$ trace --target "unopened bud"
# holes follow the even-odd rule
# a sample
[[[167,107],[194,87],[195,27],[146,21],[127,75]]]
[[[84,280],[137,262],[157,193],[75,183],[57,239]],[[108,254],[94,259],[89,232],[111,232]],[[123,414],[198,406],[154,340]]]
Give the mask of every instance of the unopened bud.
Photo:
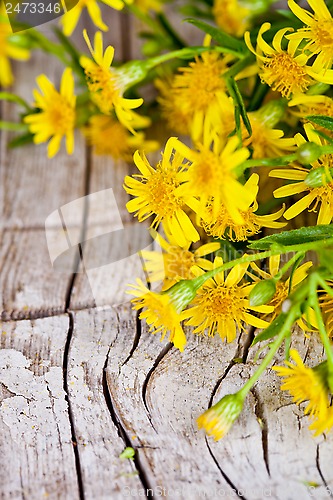
[[[319,167],[317,168],[313,168],[307,175],[304,181],[307,186],[311,188],[316,188],[324,186],[329,183],[332,182],[333,168],[329,169],[324,167]]]
[[[263,305],[268,303],[274,296],[276,292],[276,283],[272,278],[267,280],[259,281],[254,287],[251,291],[249,295],[249,302],[251,307],[255,307]]]
[[[303,165],[307,165],[312,163],[318,160],[322,154],[322,149],[320,146],[313,142],[308,142],[304,144],[303,144],[298,148],[297,153],[296,152],[298,162],[302,164]]]

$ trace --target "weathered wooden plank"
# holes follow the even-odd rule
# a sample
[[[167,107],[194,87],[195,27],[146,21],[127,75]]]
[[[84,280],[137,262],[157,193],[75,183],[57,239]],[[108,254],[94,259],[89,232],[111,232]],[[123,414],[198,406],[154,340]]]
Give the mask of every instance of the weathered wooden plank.
[[[128,316],[119,323],[119,316],[115,310],[108,308],[107,310],[99,309],[78,312],[73,317],[73,335],[69,350],[68,363],[68,388],[72,411],[78,451],[80,459],[80,467],[86,498],[106,499],[113,498],[122,499],[126,488],[139,490],[142,486],[135,467],[131,460],[122,460],[118,457],[127,444],[120,434],[110,403],[105,381],[105,368],[106,362],[113,345],[122,334],[123,328],[135,336],[135,322]]]
[[[261,499],[267,497],[282,499],[311,498],[327,498],[326,486],[318,469],[317,450],[324,449],[325,456],[332,445],[332,437],[314,439],[308,428],[308,421],[301,410],[291,402],[291,397],[279,390],[281,382],[273,370],[268,370],[256,385],[246,400],[244,411],[227,436],[217,443],[209,440],[209,445],[215,458],[222,469],[237,486],[240,492],[249,500]],[[255,368],[253,361],[258,348],[254,348],[246,365],[235,365],[224,379],[214,397],[214,403],[225,394],[234,392],[244,384]],[[305,338],[303,333],[299,332],[298,336],[293,342],[293,347],[297,348],[303,357],[308,356],[314,363],[321,359],[322,347],[315,337]],[[284,353],[281,351],[273,364],[283,364]],[[332,484],[332,475],[326,474],[328,484]],[[263,358],[264,352],[259,355],[259,359]]]
[[[126,325],[129,317],[119,312],[120,331],[110,349],[106,369],[107,382],[113,407],[118,419],[136,450],[146,476],[147,486],[155,491],[155,495],[164,488],[168,498],[198,498],[203,494],[209,495],[220,489],[227,496],[232,494],[232,489],[228,481],[221,473],[210,453],[203,434],[197,431],[195,420],[204,409],[205,405],[218,379],[224,377],[232,359],[237,355],[239,350],[237,345],[225,345],[217,338],[209,340],[189,334],[185,352],[181,353],[165,340],[161,344],[157,337],[150,334],[144,326],[135,336]],[[104,315],[105,327],[110,329],[115,328]]]
[[[70,423],[68,417],[68,407],[63,382],[63,364],[64,348],[69,327],[68,315],[31,321],[9,322],[1,325],[0,376],[1,393],[0,398],[0,455],[1,459],[0,476],[1,499],[20,499],[39,500],[45,497],[52,499],[78,499],[79,494]]]

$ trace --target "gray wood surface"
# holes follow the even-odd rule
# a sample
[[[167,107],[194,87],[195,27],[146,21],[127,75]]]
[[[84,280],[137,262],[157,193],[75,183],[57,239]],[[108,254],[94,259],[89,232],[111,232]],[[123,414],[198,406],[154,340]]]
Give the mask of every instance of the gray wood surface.
[[[62,226],[57,218],[60,210],[72,245],[122,228],[137,227],[125,211],[126,195],[121,186],[123,178],[131,167],[123,164],[115,166],[110,159],[92,157],[78,136],[74,157],[67,157],[63,151],[52,161],[46,160],[45,146],[31,146],[12,151],[7,150],[8,135],[3,132],[1,142],[0,194],[2,207],[0,260],[1,280],[0,420],[0,497],[4,499],[77,499],[100,500],[149,496],[186,499],[213,498],[279,499],[328,498],[333,484],[331,435],[312,439],[307,420],[286,394],[279,393],[277,376],[271,371],[257,384],[247,400],[243,414],[227,436],[216,443],[197,430],[195,421],[201,412],[223,395],[235,390],[248,379],[255,365],[255,352],[247,353],[247,333],[231,345],[187,333],[188,343],[184,354],[150,334],[131,309],[124,293],[127,283],[143,275],[141,261],[135,254],[123,263],[107,263],[108,248],[99,248],[100,266],[89,268],[95,257],[93,246],[83,245],[83,261],[74,253],[69,255],[69,269],[56,270],[49,259],[54,259],[67,249]],[[29,98],[36,74],[44,71],[54,82],[60,77],[61,67],[37,52],[30,64],[16,64],[17,81],[13,90]],[[128,44],[127,23],[115,14],[109,36],[122,59],[136,53],[133,40]],[[302,355],[314,363],[322,355],[316,335],[306,338],[300,331],[295,342]],[[130,256],[138,244],[143,248],[151,244],[148,232],[141,227],[124,250]],[[119,456],[126,446],[135,448],[135,460],[120,460]],[[8,119],[15,113],[12,106],[2,105],[2,119]],[[246,363],[234,363],[232,359],[247,356]],[[105,198],[102,193],[111,188],[116,202],[113,206],[110,190]],[[47,237],[43,225],[48,218]]]

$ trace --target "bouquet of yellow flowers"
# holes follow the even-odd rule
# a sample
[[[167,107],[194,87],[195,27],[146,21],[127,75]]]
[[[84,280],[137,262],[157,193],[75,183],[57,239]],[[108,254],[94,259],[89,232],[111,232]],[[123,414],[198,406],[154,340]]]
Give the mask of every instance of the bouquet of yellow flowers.
[[[133,162],[137,172],[124,178],[124,188],[130,197],[126,208],[141,222],[148,220],[151,233],[162,251],[141,251],[148,283],[139,280],[129,289],[134,307],[152,332],[168,338],[180,352],[186,348],[186,335],[221,336],[221,341],[234,342],[239,332],[250,332],[252,346],[261,343],[268,351],[251,377],[237,393],[227,395],[198,418],[197,423],[216,439],[222,438],[242,411],[244,399],[282,347],[285,351],[285,366],[274,366],[282,381],[281,389],[289,391],[296,405],[307,401],[304,411],[316,436],[333,428],[333,409],[331,402],[333,391],[333,266],[331,257],[333,249],[333,0],[308,0],[303,7],[293,0],[279,2],[279,8],[270,0],[184,0],[182,5],[153,0],[102,0],[110,7],[136,17],[145,28],[142,34],[142,58],[119,64],[113,47],[104,45],[102,32],[111,28],[104,22],[98,0],[80,0],[76,6],[65,9],[60,21],[62,29],[55,28],[56,41],[50,41],[34,27],[18,32],[21,23],[1,10],[0,84],[8,88],[13,80],[10,58],[26,60],[36,47],[63,61],[64,70],[59,88],[44,74],[37,76],[33,104],[7,90],[0,93],[0,98],[15,102],[21,109],[19,122],[1,122],[0,127],[18,132],[10,146],[17,147],[26,142],[47,143],[47,155],[51,158],[59,152],[63,138],[69,155],[74,153],[74,130],[79,128],[96,154],[110,155],[115,161]],[[295,335],[318,335],[323,346],[323,360],[316,366],[306,366],[296,350],[289,347]],[[70,38],[85,7],[98,30],[92,38],[83,30],[87,50],[82,54]],[[168,11],[179,9],[178,17],[196,28],[200,44],[188,43],[170,21]],[[153,86],[155,97],[150,100],[142,97],[141,88]],[[157,161],[155,150],[163,151]]]

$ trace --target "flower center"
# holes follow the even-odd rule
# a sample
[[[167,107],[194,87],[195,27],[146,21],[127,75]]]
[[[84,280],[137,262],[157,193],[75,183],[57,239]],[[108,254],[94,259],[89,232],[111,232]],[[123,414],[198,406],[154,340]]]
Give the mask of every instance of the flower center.
[[[116,84],[116,79],[109,69],[107,70],[93,63],[89,68],[85,68],[85,72],[87,80],[87,83],[89,90],[93,95],[93,99],[101,111],[106,114],[110,113],[120,96],[119,90]]]
[[[177,171],[171,171],[157,170],[147,181],[147,187],[149,195],[149,202],[151,209],[151,211],[157,214],[159,219],[166,217],[172,216],[178,208],[180,208],[183,204],[182,200],[175,195],[175,189],[179,186],[179,182],[177,178]]]
[[[221,74],[226,70],[227,66],[224,60],[215,52],[210,54],[204,54],[201,59],[197,58],[195,62],[190,63],[188,67],[179,69],[183,73],[176,76],[173,83],[173,88],[182,108],[186,108],[189,113],[197,111],[204,111],[216,100],[215,96],[217,91],[223,91],[227,88]]]
[[[227,181],[225,175],[226,166],[222,164],[217,156],[211,151],[204,149],[199,155],[197,160],[190,169],[190,181],[191,189],[200,195],[213,196],[220,193],[223,183]]]
[[[312,29],[313,34],[318,44],[321,48],[321,50],[325,48],[329,48],[332,53],[333,51],[333,22],[331,19],[319,20]]]
[[[205,232],[210,236],[217,238],[224,239],[227,237],[232,241],[245,241],[248,237],[258,233],[260,231],[261,227],[257,220],[256,216],[253,212],[253,208],[249,208],[246,212],[241,211],[241,214],[244,220],[244,224],[236,224],[223,204],[220,207],[217,216],[214,216],[211,204],[208,208],[208,216],[206,220],[202,222]]]
[[[75,116],[75,111],[69,102],[62,96],[56,93],[52,97],[52,101],[49,107],[45,112],[47,113],[49,122],[52,126],[55,135],[56,134],[65,135],[74,128]]]
[[[311,82],[311,80],[302,66],[297,63],[292,56],[285,52],[274,54],[264,65],[264,70],[261,76],[262,81],[272,87],[272,90],[276,90],[280,92],[283,97],[289,97],[291,93],[301,93],[307,90]]]
[[[247,302],[243,295],[240,287],[228,287],[223,284],[219,284],[214,288],[208,288],[204,289],[202,295],[198,295],[198,302],[202,305],[204,316],[209,317],[210,320],[214,322],[230,320],[230,319],[238,322],[242,319],[242,315],[246,308]]]

